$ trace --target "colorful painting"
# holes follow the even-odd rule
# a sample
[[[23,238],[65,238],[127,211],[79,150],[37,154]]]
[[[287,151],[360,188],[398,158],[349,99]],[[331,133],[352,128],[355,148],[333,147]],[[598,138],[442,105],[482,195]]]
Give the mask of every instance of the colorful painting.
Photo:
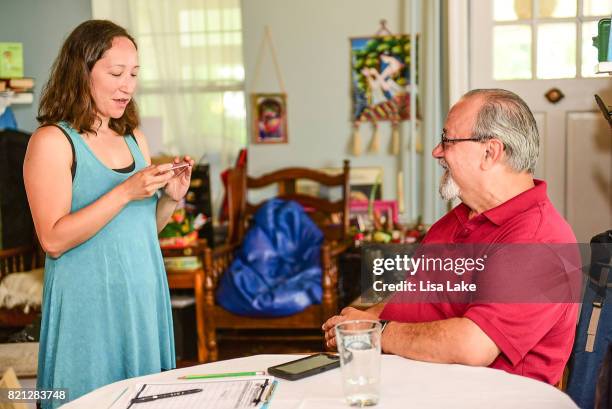
[[[252,94],[251,98],[253,122],[253,143],[287,143],[288,139],[287,132],[287,121],[286,94],[280,93],[274,94]]]
[[[6,43],[0,42],[0,78],[22,78],[24,75],[23,52],[23,47],[22,43]]]
[[[399,221],[398,210],[398,205],[397,201],[391,200],[374,200],[370,208],[370,202],[361,200],[360,200],[350,202],[350,209],[351,217],[359,215],[368,215],[370,211],[377,212],[379,216],[385,216],[387,220],[392,220],[396,225]]]
[[[411,43],[409,35],[387,35],[380,36],[351,39],[351,64],[353,104],[354,111],[352,119],[356,122],[370,121],[368,122],[389,121],[396,122],[409,119],[410,113],[410,100],[409,85],[411,80],[410,65],[410,55]]]

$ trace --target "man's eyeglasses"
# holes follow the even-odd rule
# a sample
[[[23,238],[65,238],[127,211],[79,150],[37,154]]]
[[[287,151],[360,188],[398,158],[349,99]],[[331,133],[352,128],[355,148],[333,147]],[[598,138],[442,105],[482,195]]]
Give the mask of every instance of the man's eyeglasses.
[[[462,138],[449,138],[446,136],[446,132],[445,130],[441,133],[440,140],[440,144],[443,150],[447,148],[448,144],[459,142],[468,141],[477,142],[481,142],[487,139],[487,138],[480,137]]]

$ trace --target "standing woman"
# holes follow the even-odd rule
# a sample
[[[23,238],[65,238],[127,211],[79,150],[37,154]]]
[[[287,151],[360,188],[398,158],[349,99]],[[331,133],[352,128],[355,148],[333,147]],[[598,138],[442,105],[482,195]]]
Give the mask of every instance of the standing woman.
[[[171,170],[171,164],[151,165],[146,139],[138,129],[139,119],[133,98],[139,66],[135,41],[124,29],[109,21],[91,20],[80,24],[67,38],[55,62],[41,98],[38,119],[42,126],[30,138],[24,165],[24,177],[27,194],[39,241],[46,253],[45,274],[38,372],[38,389],[67,388],[70,401],[103,385],[123,379],[157,372],[175,367],[174,345],[169,291],[157,236],[188,189],[193,161],[188,157],[182,159],[190,165],[182,170]],[[56,407],[60,402],[43,402],[43,407]]]

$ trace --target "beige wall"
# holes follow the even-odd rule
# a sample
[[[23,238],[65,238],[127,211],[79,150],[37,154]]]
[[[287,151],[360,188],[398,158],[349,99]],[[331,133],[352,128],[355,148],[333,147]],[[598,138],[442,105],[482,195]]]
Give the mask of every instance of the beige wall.
[[[288,124],[289,144],[261,145],[249,143],[249,172],[256,175],[286,166],[340,167],[344,158],[349,158],[353,167],[382,167],[384,174],[384,198],[396,199],[396,174],[399,165],[397,157],[387,153],[391,133],[387,122],[380,125],[381,139],[380,153],[375,154],[365,153],[358,157],[350,156],[348,148],[351,137],[350,48],[349,37],[371,36],[378,30],[380,19],[386,19],[391,32],[409,31],[409,11],[402,8],[403,0],[242,0],[242,6],[247,100],[249,92],[280,92],[269,50],[265,50],[259,81],[254,88],[253,80],[258,52],[266,24],[271,30],[288,96]],[[362,147],[365,152],[372,134],[371,127],[364,124],[361,129]],[[408,132],[407,122],[403,126],[404,135]]]

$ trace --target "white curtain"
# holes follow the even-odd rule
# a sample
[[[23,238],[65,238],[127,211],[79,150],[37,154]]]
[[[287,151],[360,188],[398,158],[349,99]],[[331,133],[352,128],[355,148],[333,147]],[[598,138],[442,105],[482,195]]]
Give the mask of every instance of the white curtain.
[[[422,57],[421,70],[422,76],[419,84],[423,107],[423,146],[424,150],[423,171],[423,214],[424,223],[430,224],[434,222],[447,212],[447,204],[439,196],[438,189],[441,173],[441,168],[431,156],[431,151],[438,144],[446,111],[444,101],[444,91],[447,87],[446,72],[446,61],[443,57],[443,52],[445,41],[443,34],[444,30],[444,7],[446,2],[442,0],[422,0]]]
[[[425,224],[432,224],[444,215],[448,210],[448,204],[440,197],[438,190],[441,173],[441,167],[431,155],[432,150],[439,142],[445,116],[447,111],[448,61],[444,51],[446,46],[445,13],[447,2],[456,0],[400,0],[400,8],[404,22],[409,24],[411,34],[419,33],[418,73],[417,92],[412,94],[418,95],[421,119],[419,127],[415,121],[409,121],[407,129],[408,144],[401,145],[409,147],[400,153],[400,167],[404,174],[405,199],[407,204],[406,212],[403,216],[406,222],[414,222],[419,215]],[[414,140],[422,140],[422,154],[410,142]],[[404,24],[399,29],[404,32]],[[417,106],[411,102],[411,108]]]
[[[438,188],[441,175],[441,167],[431,155],[433,148],[438,144],[448,104],[446,98],[448,63],[444,51],[446,40],[444,33],[446,2],[455,0],[398,0],[404,24],[400,24],[400,31],[419,35],[418,69],[417,93],[410,93],[418,96],[418,102],[421,120],[419,125],[414,120],[407,123],[407,144],[401,143],[408,148],[400,152],[400,168],[404,175],[403,186],[405,190],[406,211],[403,216],[405,222],[412,223],[421,215],[424,223],[432,224],[448,211],[447,202],[443,201],[438,192]],[[412,145],[413,140],[422,140],[422,152]],[[417,103],[410,103],[411,108],[416,107]],[[412,117],[416,117],[416,112],[411,112]],[[409,30],[405,29],[405,24],[409,24]]]
[[[152,153],[185,154],[210,163],[213,197],[218,200],[222,190],[218,178],[219,172],[232,164],[240,148],[246,146],[246,134],[244,90],[244,72],[242,56],[242,30],[240,0],[92,0],[93,17],[97,19],[109,19],[125,27],[134,37],[138,44],[140,64],[139,89],[136,99],[143,119],[143,128],[152,148]]]

